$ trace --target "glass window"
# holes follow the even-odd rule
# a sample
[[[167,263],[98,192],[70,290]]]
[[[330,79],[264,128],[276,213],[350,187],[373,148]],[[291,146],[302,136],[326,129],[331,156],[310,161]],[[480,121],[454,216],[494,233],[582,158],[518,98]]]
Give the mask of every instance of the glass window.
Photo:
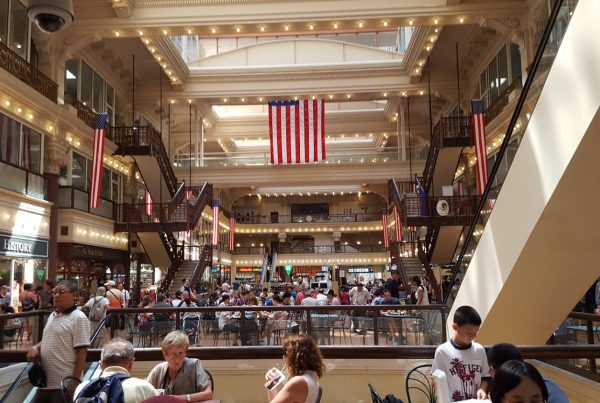
[[[20,124],[7,116],[0,114],[0,160],[17,166],[19,161],[20,139]]]
[[[80,87],[81,89],[80,101],[85,105],[92,107],[92,87],[93,73],[91,67],[82,60],[81,65]]]
[[[0,4],[0,42],[6,45],[7,43],[8,28],[9,8],[9,1],[2,1]]]
[[[518,45],[514,44],[510,44],[510,61],[512,77],[511,78],[511,82],[522,76],[521,71],[521,61],[519,49]]]
[[[29,20],[26,11],[26,7],[18,1],[11,1],[10,19],[9,48],[19,55],[22,58],[27,60],[28,52],[28,40]]]
[[[21,160],[21,166],[25,169],[38,173],[41,173],[41,149],[42,135],[29,127],[23,126],[23,132],[22,143],[23,141]]]
[[[79,64],[77,59],[71,59],[66,62],[65,71],[65,97],[67,102],[70,103],[70,100],[73,100],[77,99],[78,73],[79,75],[78,68]]]
[[[498,80],[497,84],[500,95],[509,85],[508,64],[506,47],[503,47],[499,53],[497,57],[498,65]]]
[[[93,168],[93,161],[89,159],[87,159],[87,180],[86,178],[87,184],[87,188],[85,189],[91,189],[92,176]]]
[[[110,125],[114,125],[114,114],[115,96],[113,87],[107,83],[106,86],[106,106],[105,111],[107,112],[108,116],[108,124]]]
[[[83,190],[87,190],[87,183],[86,179],[87,175],[87,160],[84,156],[77,153],[73,151],[72,162],[72,186],[79,189]]]
[[[93,74],[93,102],[92,109],[97,112],[104,112],[104,81],[95,71]]]
[[[119,202],[120,198],[119,197],[119,189],[120,175],[114,172],[112,172],[112,184],[111,182],[112,190],[112,196],[111,200],[117,202]]]
[[[111,172],[107,168],[103,168],[102,173],[102,184],[101,197],[108,200],[111,200]]]
[[[497,64],[497,60],[495,59],[488,65],[489,77],[490,93],[489,97],[490,103],[498,97],[498,79]]]

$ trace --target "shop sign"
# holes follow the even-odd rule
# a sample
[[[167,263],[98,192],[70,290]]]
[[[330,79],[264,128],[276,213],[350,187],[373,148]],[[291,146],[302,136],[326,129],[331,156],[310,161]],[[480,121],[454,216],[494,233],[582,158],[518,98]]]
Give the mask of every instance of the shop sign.
[[[372,268],[368,267],[362,267],[360,268],[349,268],[347,269],[348,273],[372,273]]]
[[[84,259],[100,261],[107,262],[120,262],[127,261],[129,258],[128,252],[126,251],[103,248],[87,245],[77,244],[73,244],[73,248],[72,253],[73,257],[84,258]]]
[[[39,281],[40,281],[44,280],[45,276],[45,270],[43,269],[37,269],[36,271],[36,275]]]
[[[23,238],[6,235],[0,235],[0,255],[19,257],[27,257],[48,258],[48,241]]]
[[[257,267],[241,267],[237,268],[237,270],[238,273],[259,273],[261,272],[261,268]]]

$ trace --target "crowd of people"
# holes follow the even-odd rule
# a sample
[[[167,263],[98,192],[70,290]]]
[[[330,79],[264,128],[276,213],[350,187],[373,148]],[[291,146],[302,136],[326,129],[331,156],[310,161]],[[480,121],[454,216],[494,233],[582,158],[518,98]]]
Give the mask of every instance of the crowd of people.
[[[560,403],[568,402],[568,398],[556,383],[542,377],[534,367],[524,362],[518,347],[503,343],[491,347],[488,352],[475,341],[481,322],[479,314],[471,306],[462,306],[455,310],[452,327],[455,333],[451,339],[437,347],[432,366],[432,376],[447,396],[447,401],[460,401],[470,399],[488,399],[495,403],[513,401],[510,396],[526,397],[518,401]],[[46,376],[46,387],[38,390],[34,402],[64,402],[61,382],[66,375],[79,378],[82,374],[90,345],[90,335],[98,330],[98,324],[106,315],[107,307],[127,306],[130,295],[120,286],[109,280],[79,310],[77,304],[78,287],[75,281],[64,280],[55,285],[48,280],[41,291],[25,288],[19,298],[55,308],[46,323],[42,340],[30,348],[26,359],[40,362]],[[243,285],[232,287],[225,283],[207,299],[222,308],[217,316],[218,327],[240,338],[239,320],[234,320],[233,306],[338,305],[360,305],[353,312],[354,330],[361,333],[361,314],[366,310],[365,305],[398,305],[403,300],[418,304],[429,304],[428,289],[417,275],[411,279],[412,292],[402,296],[398,273],[393,271],[391,277],[383,284],[367,289],[361,282],[349,289],[343,288],[339,296],[332,290],[312,290],[296,285],[277,290],[264,290],[259,294]],[[178,397],[182,401],[203,401],[212,399],[211,379],[199,360],[186,356],[190,344],[188,334],[175,330],[166,334],[161,345],[164,361],[153,368],[144,381],[130,377],[134,349],[129,340],[117,338],[104,342],[101,362],[102,378],[120,374],[127,378],[121,382],[126,402],[140,402],[161,394]],[[303,401],[316,401],[320,388],[318,381],[324,374],[323,360],[317,344],[311,335],[299,332],[283,340],[285,368],[291,378],[278,390],[282,371],[275,368],[265,374],[268,400],[272,402]],[[191,307],[202,304],[185,280],[172,299],[160,292],[154,301],[144,297],[139,307]],[[257,318],[264,318],[264,333],[269,343],[272,336],[287,320],[290,313],[284,310],[269,311],[257,309],[247,321],[258,323]],[[138,315],[139,325],[143,326],[143,319],[157,321],[174,319],[169,312],[145,312]],[[85,392],[86,386],[67,381],[66,393],[72,397]],[[0,304],[1,313],[11,313],[10,306]],[[51,296],[51,301],[44,295],[44,291]],[[249,341],[242,339],[242,345]]]

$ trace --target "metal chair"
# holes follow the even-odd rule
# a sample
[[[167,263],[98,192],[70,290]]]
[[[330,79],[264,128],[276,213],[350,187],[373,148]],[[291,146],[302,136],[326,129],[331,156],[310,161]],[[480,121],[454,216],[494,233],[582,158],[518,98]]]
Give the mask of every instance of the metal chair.
[[[322,397],[322,393],[323,393],[322,387],[319,386],[319,392],[315,403],[320,403]]]
[[[414,367],[407,375],[405,382],[406,392],[408,403],[412,403],[411,393],[418,393],[424,395],[427,403],[436,403],[435,389],[431,380],[431,364],[425,364]],[[417,399],[418,401],[422,401],[422,399]]]
[[[214,383],[214,379],[212,375],[208,370],[204,369],[205,373],[206,373],[210,380],[210,383],[211,389],[213,393],[213,395],[215,390]]]
[[[379,394],[371,384],[368,384],[369,390],[370,388],[370,393],[372,401],[372,403],[383,403],[383,401]]]

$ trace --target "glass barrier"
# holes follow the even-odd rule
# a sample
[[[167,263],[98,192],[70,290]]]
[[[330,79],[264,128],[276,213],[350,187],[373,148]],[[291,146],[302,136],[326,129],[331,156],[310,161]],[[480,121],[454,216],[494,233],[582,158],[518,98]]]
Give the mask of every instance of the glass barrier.
[[[110,337],[122,337],[131,341],[135,347],[159,347],[165,335],[174,330],[180,330],[187,334],[191,346],[264,346],[281,345],[286,336],[301,333],[310,333],[320,345],[340,345],[344,346],[361,345],[375,346],[380,345],[438,345],[446,338],[442,306],[388,305],[342,306],[338,305],[320,306],[247,306],[168,308],[161,306],[145,309],[126,309],[112,319],[110,326]]]
[[[71,208],[86,212],[110,219],[114,219],[114,210],[112,201],[100,198],[99,203],[97,208],[89,208],[89,193],[85,191],[72,187],[60,186],[59,191],[58,204],[59,208]]]
[[[600,315],[571,312],[555,331],[547,344],[562,345],[600,345]],[[568,358],[564,359],[556,359],[549,361],[552,365],[557,366],[571,372],[577,373],[584,376],[600,381],[600,374],[597,369],[600,368],[600,359],[596,358]]]
[[[22,194],[45,200],[47,199],[47,180],[43,177],[15,166],[0,162],[0,175],[3,179],[1,187]]]

